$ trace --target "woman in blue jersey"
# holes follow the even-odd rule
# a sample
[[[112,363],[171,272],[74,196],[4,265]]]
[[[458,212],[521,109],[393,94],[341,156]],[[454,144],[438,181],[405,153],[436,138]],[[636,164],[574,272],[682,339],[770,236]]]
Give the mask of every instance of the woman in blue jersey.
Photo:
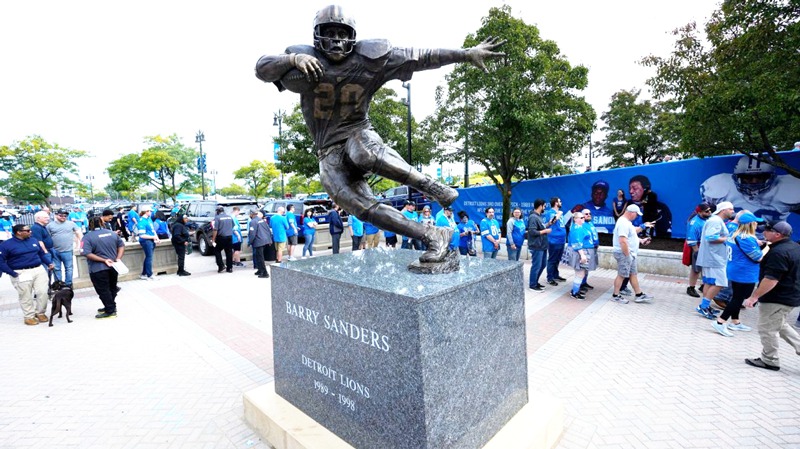
[[[508,260],[518,261],[519,260],[524,241],[525,233],[527,225],[525,221],[522,217],[522,212],[520,208],[513,208],[512,215],[506,223],[506,240],[507,246]]]
[[[317,223],[313,217],[313,209],[307,208],[304,213],[302,230],[305,241],[302,253],[302,258],[306,258],[306,252],[308,252],[309,257],[313,257],[313,244],[317,227]]]
[[[581,291],[581,286],[585,275],[588,269],[597,267],[591,267],[592,261],[590,257],[590,252],[594,247],[591,230],[585,225],[585,215],[581,212],[574,212],[572,218],[572,223],[569,234],[567,249],[569,253],[569,264],[575,271],[572,287],[570,295],[574,298],[580,300],[584,300],[585,296]]]
[[[746,211],[739,216],[739,223],[738,227],[727,240],[728,250],[728,261],[726,271],[730,287],[732,288],[732,297],[722,313],[712,324],[715,330],[722,335],[728,337],[735,336],[729,330],[750,331],[750,327],[740,322],[739,313],[744,300],[752,294],[759,277],[759,263],[770,247],[761,248],[755,234],[756,226],[764,220]],[[732,323],[726,324],[730,317]]]
[[[156,280],[153,276],[152,265],[153,256],[156,244],[161,240],[158,237],[151,217],[152,211],[148,209],[140,212],[140,216],[137,225],[137,236],[144,253],[144,258],[142,271],[140,277],[143,280]]]
[[[155,219],[153,223],[157,235],[159,239],[163,240],[167,240],[171,239],[166,217],[164,213],[160,211],[155,213]]]

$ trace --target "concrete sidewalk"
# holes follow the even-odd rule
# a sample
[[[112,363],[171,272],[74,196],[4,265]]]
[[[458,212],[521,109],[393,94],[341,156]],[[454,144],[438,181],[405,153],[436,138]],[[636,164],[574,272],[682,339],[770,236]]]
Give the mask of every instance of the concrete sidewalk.
[[[242,393],[272,380],[270,281],[253,276],[251,267],[235,269],[233,274],[218,274],[213,259],[196,253],[186,258],[191,277],[163,276],[161,280],[124,282],[118,300],[119,318],[95,321],[95,310],[102,305],[92,289],[77,291],[72,325],[56,318],[53,325],[24,326],[16,294],[6,277],[0,278],[0,398],[0,448],[261,448],[268,447],[242,420]],[[716,448],[722,446],[800,449],[800,359],[785,343],[781,348],[782,368],[778,373],[745,366],[744,358],[761,354],[757,332],[737,333],[735,339],[716,335],[709,321],[694,313],[695,300],[685,295],[684,280],[653,276],[642,276],[643,289],[656,297],[654,304],[617,304],[609,301],[613,271],[602,270],[591,273],[590,282],[596,287],[582,303],[569,298],[566,283],[539,294],[526,289],[530,387],[559,397],[566,406],[567,418],[560,448]],[[742,321],[754,327],[758,311],[745,310]],[[571,271],[561,266],[564,278]]]

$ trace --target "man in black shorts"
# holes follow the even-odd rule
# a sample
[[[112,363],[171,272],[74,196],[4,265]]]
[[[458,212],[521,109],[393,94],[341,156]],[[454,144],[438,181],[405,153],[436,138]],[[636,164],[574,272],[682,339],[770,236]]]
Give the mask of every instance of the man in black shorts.
[[[257,63],[256,76],[263,81],[273,83],[281,90],[288,89],[301,95],[301,107],[307,125],[314,140],[320,166],[320,180],[332,199],[351,214],[380,228],[424,241],[428,249],[420,258],[420,262],[441,262],[447,254],[452,228],[428,227],[408,220],[397,210],[376,200],[365,179],[366,174],[372,173],[415,188],[446,207],[459,196],[456,191],[416,171],[393,149],[385,145],[380,137],[372,128],[368,115],[370,100],[377,90],[392,79],[410,80],[414,72],[460,62],[469,62],[486,71],[484,60],[504,55],[493,50],[503,43],[491,38],[472,48],[455,50],[394,48],[385,40],[368,40],[356,42],[356,25],[352,18],[344,14],[341,7],[333,5],[318,11],[314,21],[314,46],[298,45],[288,47],[283,55],[263,56]]]

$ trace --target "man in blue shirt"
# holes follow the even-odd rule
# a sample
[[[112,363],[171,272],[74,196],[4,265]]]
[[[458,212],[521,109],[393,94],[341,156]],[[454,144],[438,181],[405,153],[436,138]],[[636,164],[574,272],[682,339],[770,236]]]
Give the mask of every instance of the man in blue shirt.
[[[609,185],[606,181],[598,180],[592,186],[591,199],[584,204],[585,208],[590,210],[592,217],[591,222],[600,233],[613,233],[616,222],[613,212],[606,204],[606,200],[608,196],[609,189]]]
[[[563,254],[566,241],[566,231],[564,227],[561,208],[563,203],[559,197],[552,197],[550,200],[550,208],[545,211],[541,221],[549,225],[551,231],[547,236],[548,243],[547,276],[547,283],[553,286],[558,286],[557,281],[566,281],[566,279],[560,276],[558,267]]]
[[[454,230],[451,240],[449,244],[449,250],[455,250],[459,245],[460,236],[457,225],[453,217],[453,210],[451,206],[447,206],[442,209],[442,214],[437,218],[436,222],[436,226],[442,227],[446,227],[450,228]]]
[[[486,217],[481,221],[480,225],[482,248],[484,258],[496,258],[499,249],[500,241],[500,226],[498,221],[494,217],[494,209],[491,207],[487,207],[485,211]]]
[[[297,219],[294,213],[295,208],[293,204],[288,204],[286,207],[286,212],[285,217],[287,222],[289,226],[287,233],[287,247],[288,259],[292,261],[293,255],[293,248],[297,245],[298,241],[298,234]]]
[[[697,264],[697,258],[702,231],[704,225],[706,221],[711,215],[714,209],[712,206],[704,202],[696,206],[695,213],[688,221],[686,243],[691,248],[691,263],[688,281],[688,286],[686,291],[687,295],[700,299],[700,295],[696,289],[696,284],[698,280],[701,269]]]
[[[284,250],[286,250],[287,242],[288,238],[287,233],[290,228],[285,216],[285,210],[283,207],[279,207],[276,214],[270,217],[269,223],[272,231],[276,252],[276,262],[281,263]]]
[[[19,224],[12,227],[13,237],[0,244],[0,271],[11,276],[11,282],[18,293],[20,304],[24,314],[24,324],[29,325],[36,325],[40,322],[47,322],[48,318],[45,314],[48,298],[48,273],[41,265],[47,265],[49,269],[53,269],[50,255],[45,252],[37,240],[31,237],[31,228],[27,225]],[[36,297],[34,302],[34,292]]]
[[[404,209],[402,213],[404,217],[412,221],[417,222],[419,221],[419,217],[415,209],[417,205],[412,201],[406,200]],[[415,239],[411,239],[407,236],[403,235],[402,238],[401,249],[410,249],[421,250],[422,246],[421,242]]]
[[[379,244],[380,230],[376,226],[369,222],[364,222],[364,226],[365,240],[366,241],[365,248],[376,248]]]
[[[354,215],[350,214],[349,219],[350,230],[352,241],[352,251],[356,251],[362,248],[361,242],[363,238],[364,234],[364,222],[360,220]]]

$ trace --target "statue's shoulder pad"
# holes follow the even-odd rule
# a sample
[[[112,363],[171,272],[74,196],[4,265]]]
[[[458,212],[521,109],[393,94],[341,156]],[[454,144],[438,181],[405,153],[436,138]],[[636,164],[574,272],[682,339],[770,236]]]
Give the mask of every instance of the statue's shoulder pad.
[[[379,59],[387,55],[391,49],[391,45],[389,41],[384,39],[370,39],[356,42],[355,50],[358,54],[372,60]]]

